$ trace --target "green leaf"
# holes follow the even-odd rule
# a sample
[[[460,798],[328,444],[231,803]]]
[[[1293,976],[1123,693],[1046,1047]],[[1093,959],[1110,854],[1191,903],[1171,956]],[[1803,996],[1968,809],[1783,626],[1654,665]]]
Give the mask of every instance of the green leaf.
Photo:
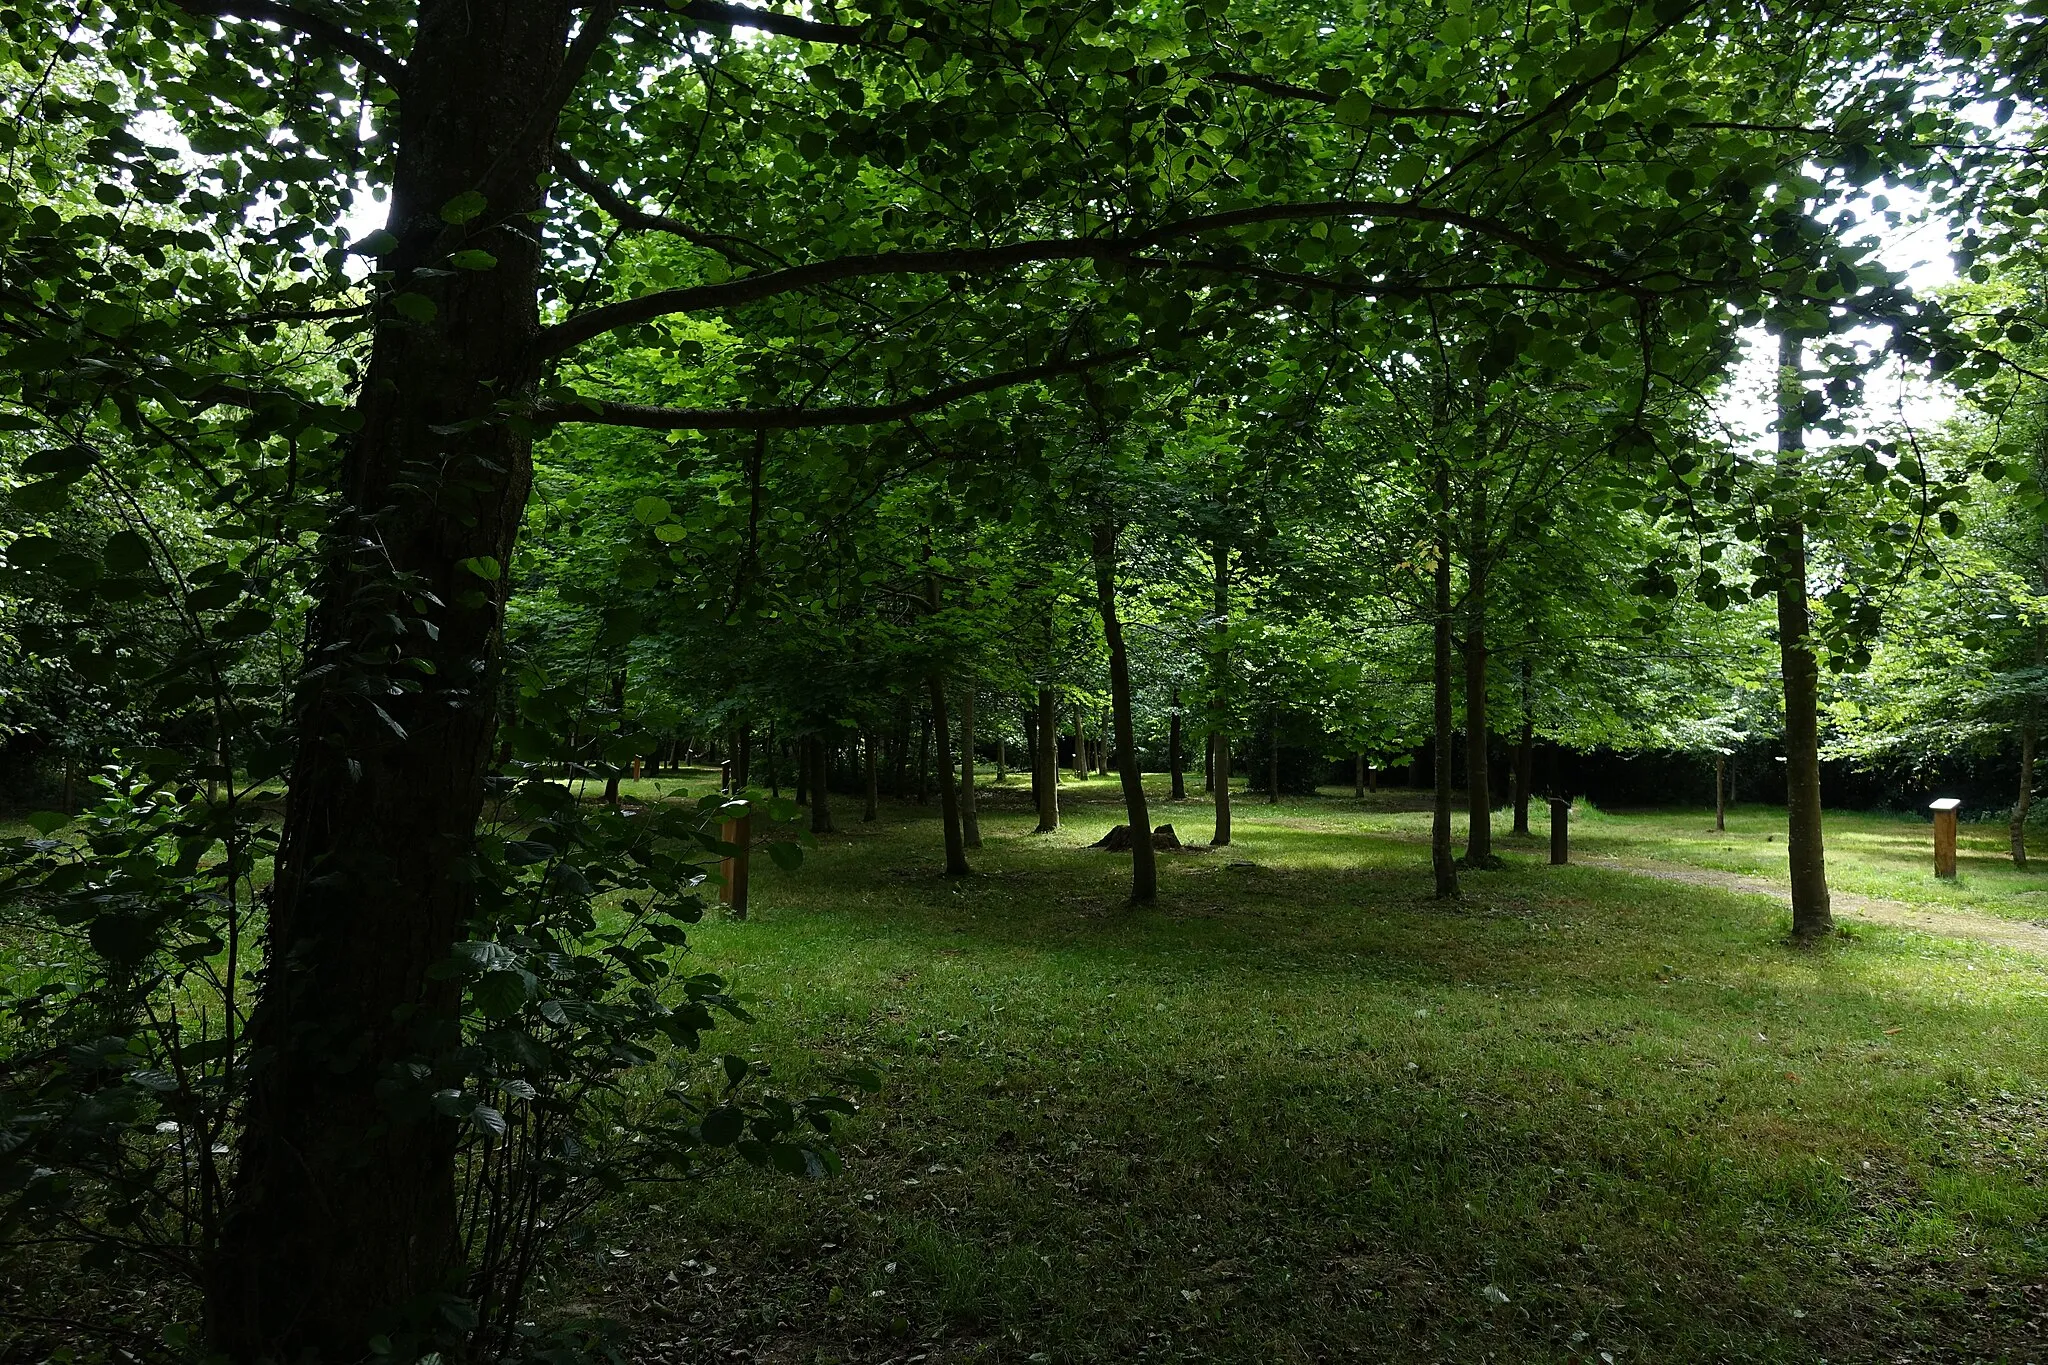
[[[745,1129],[745,1116],[741,1111],[731,1108],[717,1108],[706,1113],[701,1125],[704,1141],[711,1146],[730,1146],[739,1140]]]
[[[455,225],[465,224],[475,219],[485,211],[488,202],[479,191],[471,190],[462,193],[449,200],[441,209],[440,216],[443,221]]]
[[[26,822],[39,833],[46,835],[52,833],[70,822],[71,817],[54,811],[39,811],[26,816]]]
[[[116,574],[132,573],[146,566],[150,560],[151,548],[148,541],[135,531],[122,529],[109,537],[102,550],[102,557],[107,571]]]
[[[671,513],[670,504],[660,497],[645,496],[636,500],[632,507],[632,515],[643,525],[653,526],[669,520]]]
[[[766,844],[771,860],[777,868],[786,871],[795,871],[802,864],[802,853],[800,847],[792,842],[777,841]]]
[[[404,292],[393,296],[393,306],[403,316],[417,323],[426,324],[433,322],[438,315],[438,308],[434,301],[426,296],[415,292]]]
[[[478,556],[463,559],[459,563],[459,568],[487,582],[495,582],[501,577],[502,567],[499,561],[491,556]]]
[[[498,263],[497,258],[487,251],[472,248],[458,251],[452,254],[449,262],[459,269],[478,271],[486,271],[494,268]]]
[[[1341,96],[1333,107],[1334,114],[1340,122],[1353,126],[1363,126],[1371,122],[1373,115],[1372,100],[1364,91],[1352,89]]]

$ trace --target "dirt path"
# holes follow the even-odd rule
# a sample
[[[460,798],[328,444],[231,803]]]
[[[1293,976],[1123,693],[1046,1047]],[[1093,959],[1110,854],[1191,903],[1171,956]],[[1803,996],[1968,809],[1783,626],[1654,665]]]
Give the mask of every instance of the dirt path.
[[[1890,926],[1949,937],[1972,939],[2048,957],[2048,928],[1960,908],[1933,908],[1894,900],[1862,896],[1837,890],[1830,894],[1834,913]],[[1624,861],[1604,858],[1574,859],[1587,865],[1664,880],[1739,892],[1768,895],[1789,906],[1789,890],[1769,879],[1669,863]]]

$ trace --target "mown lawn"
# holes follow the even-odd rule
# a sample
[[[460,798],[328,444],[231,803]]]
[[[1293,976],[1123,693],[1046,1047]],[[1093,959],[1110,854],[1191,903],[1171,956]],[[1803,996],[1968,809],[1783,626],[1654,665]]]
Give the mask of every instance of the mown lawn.
[[[973,878],[940,879],[936,809],[897,804],[863,827],[857,801],[835,800],[841,827],[792,874],[757,862],[753,919],[697,929],[692,965],[731,976],[759,1016],[717,1044],[774,1063],[779,1084],[801,1093],[849,1063],[877,1067],[887,1087],[847,1129],[845,1173],[815,1184],[741,1170],[690,1188],[641,1191],[600,1211],[587,1244],[563,1255],[541,1309],[618,1319],[626,1358],[673,1362],[1231,1361],[2047,1361],[2048,955],[1866,924],[1812,952],[1784,947],[1785,910],[1767,898],[1543,861],[1544,838],[1504,839],[1505,870],[1468,874],[1459,904],[1429,900],[1421,793],[1240,804],[1233,848],[1165,856],[1159,907],[1125,908],[1126,859],[1085,848],[1118,818],[1113,781],[1067,779],[1062,832],[1036,838],[1018,782],[986,797]],[[1830,870],[1845,890],[2027,918],[2048,876],[1997,866],[2003,829],[1966,829],[1962,884],[1933,883],[1924,822],[1830,813]],[[1575,853],[1782,875],[1782,811],[1744,806],[1717,837],[1705,812],[1582,815]],[[1207,804],[1158,802],[1154,819],[1206,837]],[[627,785],[641,799],[702,788],[690,779]]]
[[[1783,946],[1784,910],[1764,899],[1581,866],[1543,866],[1536,840],[1508,840],[1506,870],[1468,875],[1461,904],[1428,900],[1424,817],[1410,794],[1241,805],[1232,849],[1166,857],[1158,909],[1124,908],[1125,859],[1084,848],[1114,820],[1112,782],[1068,783],[1062,833],[1034,838],[1017,785],[986,803],[972,879],[938,878],[936,808],[894,807],[863,828],[856,803],[836,802],[842,827],[793,874],[757,869],[753,919],[699,930],[694,957],[756,997],[759,1020],[724,1043],[776,1064],[790,1089],[849,1062],[877,1066],[888,1086],[848,1132],[846,1173],[821,1184],[741,1172],[691,1190],[638,1195],[603,1213],[595,1243],[562,1266],[550,1306],[623,1318],[629,1353],[649,1360],[910,1361],[1002,1360],[2019,1361],[2047,1359],[2048,957],[1871,926],[1808,953]],[[1591,816],[1578,847],[1615,856],[1768,861],[1767,809],[1743,808],[1728,839],[1708,840],[1709,815]],[[1838,873],[1901,895],[1904,848],[1926,825],[1832,816]],[[1193,800],[1154,816],[1206,836],[1207,808]],[[1970,862],[1969,884],[2029,890]]]

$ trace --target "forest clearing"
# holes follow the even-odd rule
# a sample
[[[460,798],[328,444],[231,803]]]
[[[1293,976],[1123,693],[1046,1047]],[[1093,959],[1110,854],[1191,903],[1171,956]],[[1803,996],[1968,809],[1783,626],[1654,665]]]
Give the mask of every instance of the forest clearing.
[[[935,809],[891,801],[793,871],[761,870],[748,921],[707,923],[692,937],[694,965],[724,974],[758,1017],[722,1040],[799,1085],[847,1064],[876,1067],[885,1083],[845,1133],[846,1170],[822,1184],[744,1175],[607,1202],[541,1297],[569,1318],[606,1316],[627,1359],[784,1361],[1277,1360],[2028,1360],[2048,1332],[2041,1163],[2048,1154],[2048,894],[2003,866],[2002,829],[1966,830],[1959,881],[1932,880],[1925,820],[1836,814],[1839,885],[1930,918],[1914,930],[1845,914],[1846,932],[1818,959],[1787,957],[1775,898],[1653,879],[1621,868],[1730,874],[1773,865],[1782,810],[1739,806],[1717,835],[1710,811],[1579,812],[1571,867],[1546,866],[1546,838],[1504,836],[1505,868],[1479,876],[1453,907],[1435,901],[1413,849],[1428,838],[1426,792],[1343,793],[1245,807],[1233,845],[1165,857],[1160,911],[1124,910],[1118,857],[1087,848],[1121,813],[1113,783],[1069,782],[1061,834],[1034,837],[1026,790],[985,789],[980,866],[965,882],[934,876]],[[629,804],[715,790],[715,772],[624,784]],[[1184,823],[1206,804],[1166,801],[1160,808]]]
[[[2048,624],[2048,0],[1173,0],[0,0],[0,1360],[53,1365],[917,1365],[950,1360],[2044,1362],[2047,871],[2039,859]]]

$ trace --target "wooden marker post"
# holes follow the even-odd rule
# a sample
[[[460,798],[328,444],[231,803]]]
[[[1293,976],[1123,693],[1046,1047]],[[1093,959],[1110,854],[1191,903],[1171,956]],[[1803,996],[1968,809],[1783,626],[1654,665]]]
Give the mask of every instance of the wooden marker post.
[[[1548,800],[1550,811],[1550,865],[1567,865],[1569,861],[1568,850],[1570,799],[1553,797]]]
[[[721,900],[727,907],[728,918],[743,921],[747,916],[751,826],[751,814],[722,822],[720,838],[722,842],[737,846],[737,854],[721,861]]]
[[[1935,876],[1940,879],[1954,879],[1957,875],[1957,810],[1961,801],[1956,798],[1941,798],[1930,803],[1930,808],[1934,813],[1934,850]]]

